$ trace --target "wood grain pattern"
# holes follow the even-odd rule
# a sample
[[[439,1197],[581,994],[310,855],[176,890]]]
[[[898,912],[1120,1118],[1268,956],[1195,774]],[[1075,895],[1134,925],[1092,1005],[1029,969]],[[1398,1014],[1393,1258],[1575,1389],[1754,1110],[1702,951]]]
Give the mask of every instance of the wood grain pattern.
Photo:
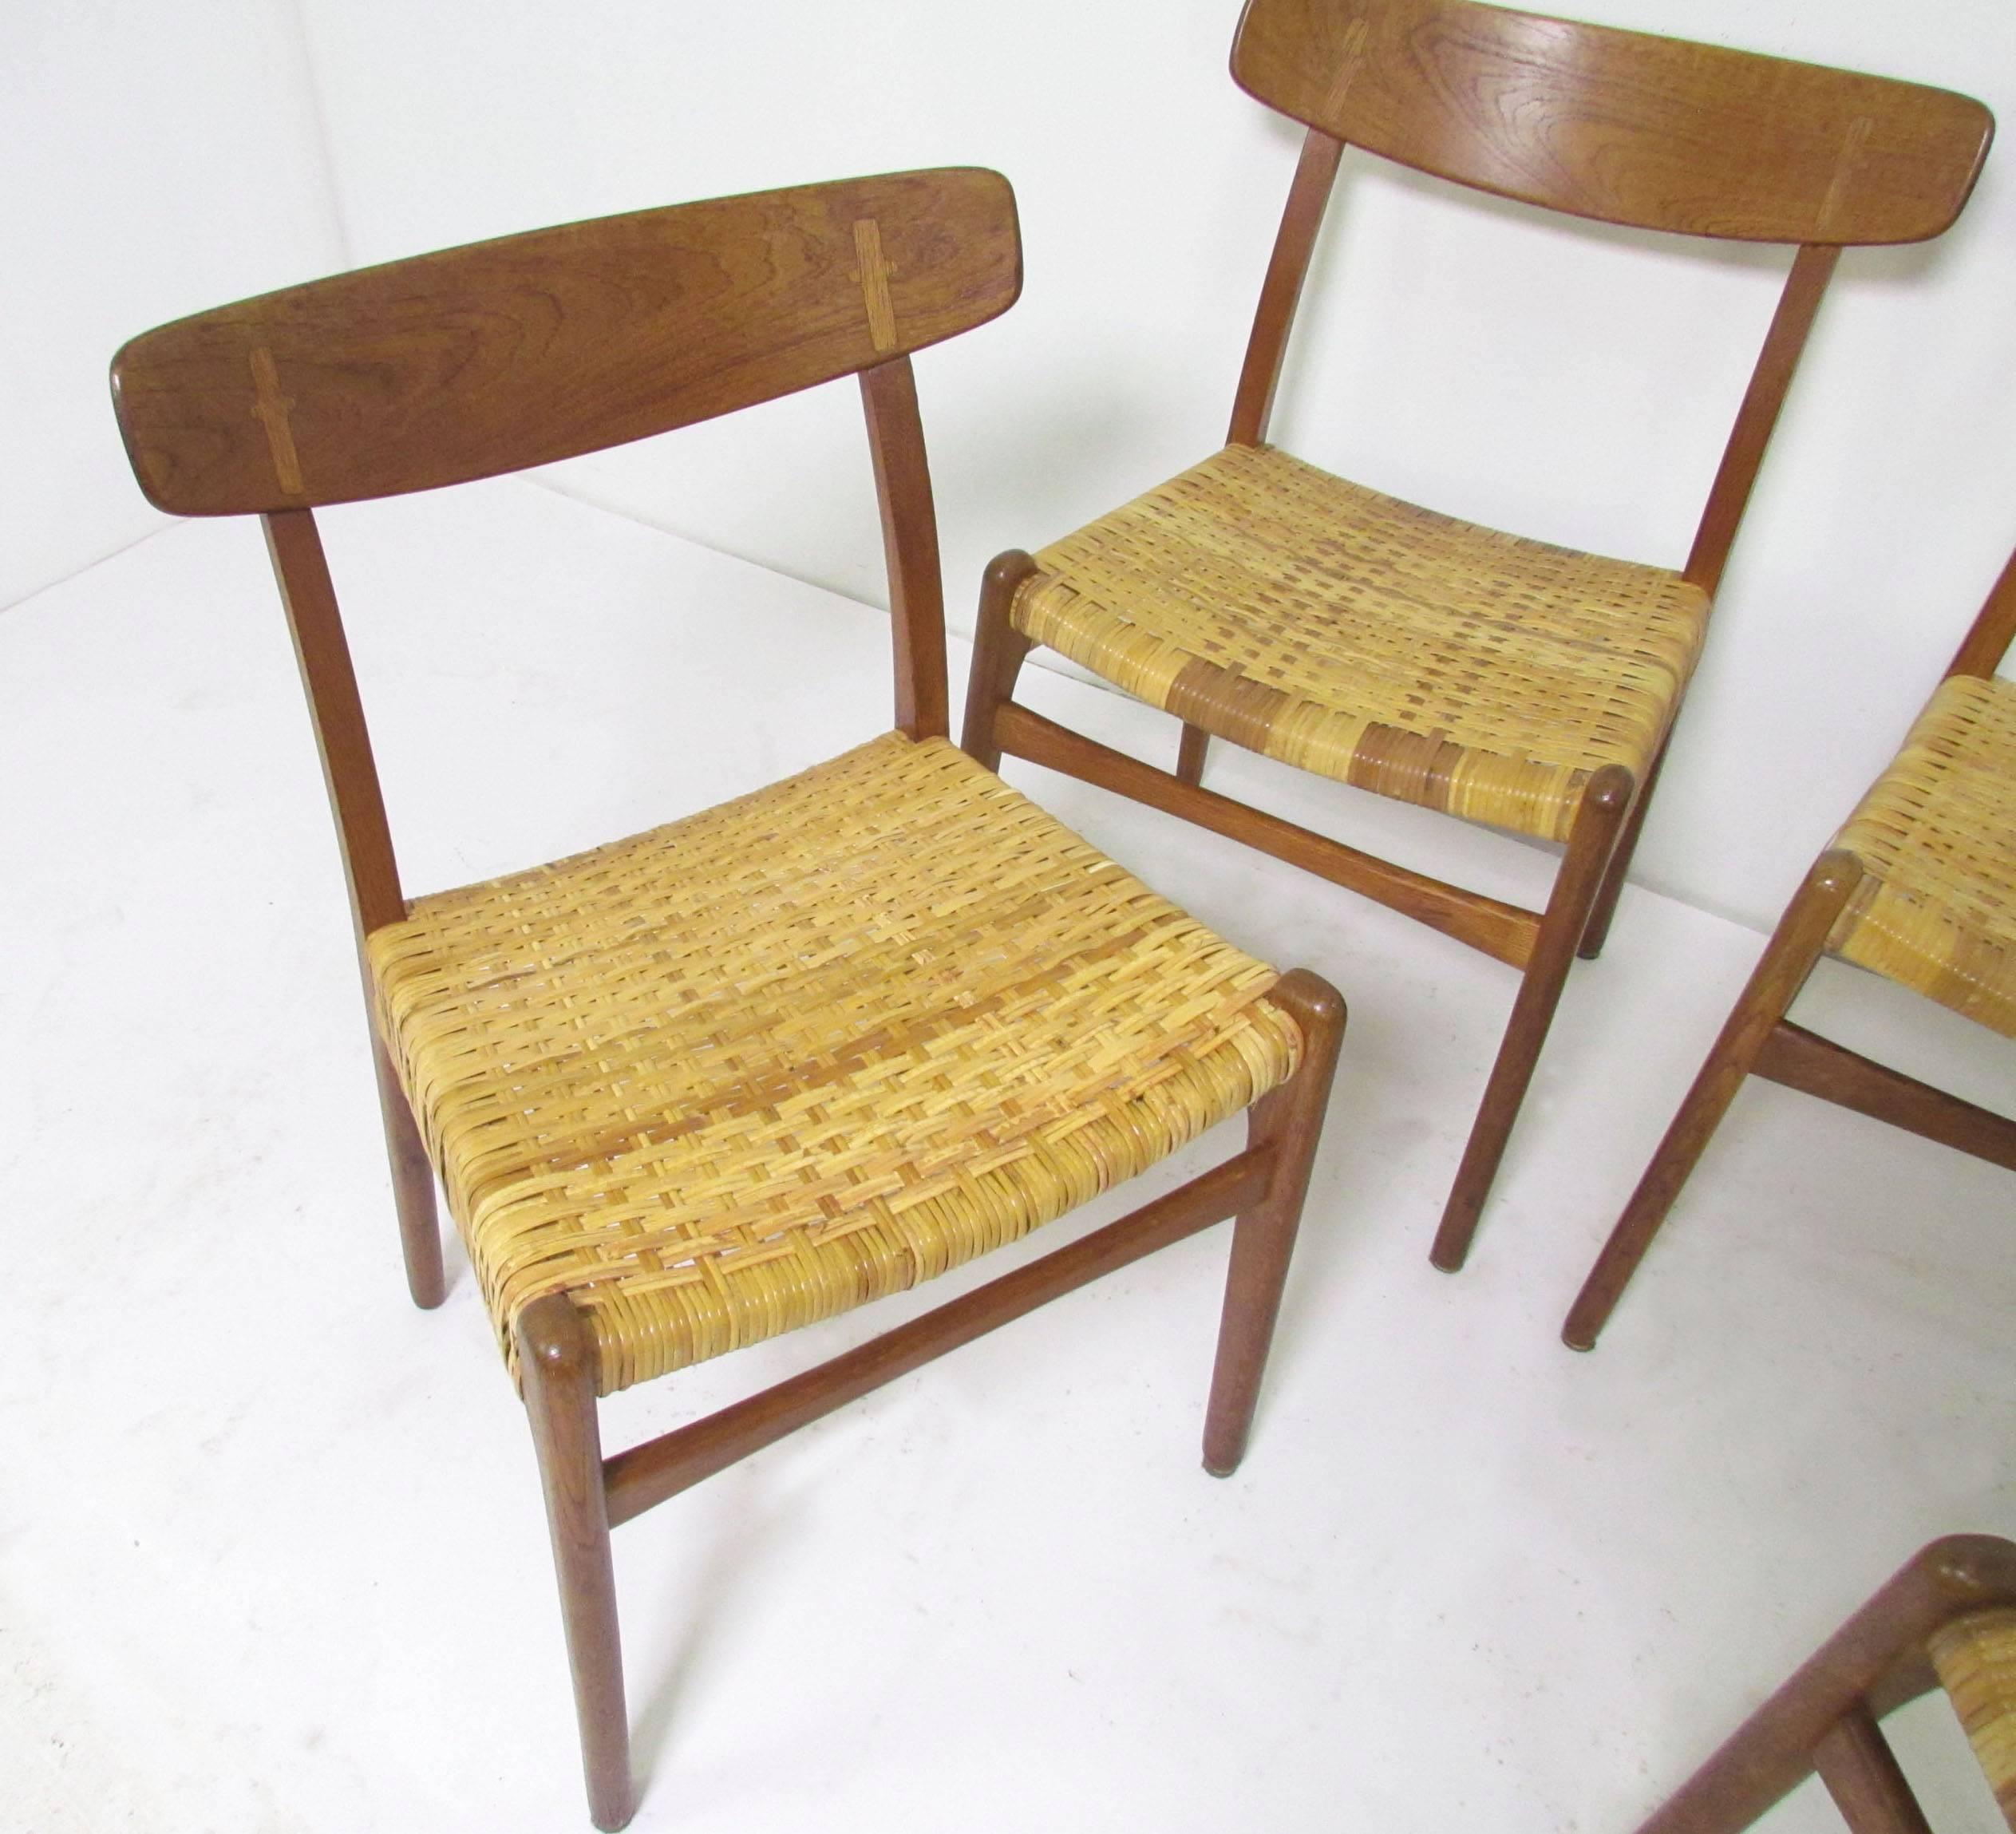
[[[1994,127],[1981,104],[1951,92],[1751,53],[1453,0],[1249,0],[1232,54],[1234,78],[1256,98],[1310,126],[1401,164],[1488,192],[1590,218],[1651,229],[1778,243],[1877,243],[1915,241],[1939,234],[1959,212],[1976,180]]]
[[[181,320],[132,340],[115,358],[112,378],[121,429],[143,490],[160,508],[190,516],[265,511],[397,494],[538,465],[690,424],[913,352],[998,316],[1018,297],[1021,269],[1013,193],[997,173],[965,169],[895,175],[681,205],[540,231],[338,275]]]

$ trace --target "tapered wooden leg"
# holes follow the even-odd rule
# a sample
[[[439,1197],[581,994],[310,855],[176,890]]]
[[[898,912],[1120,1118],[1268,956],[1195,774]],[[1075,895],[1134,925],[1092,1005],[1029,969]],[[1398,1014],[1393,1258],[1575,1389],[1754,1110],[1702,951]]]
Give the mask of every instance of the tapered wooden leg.
[[[1486,1196],[1498,1168],[1602,879],[1632,799],[1632,777],[1622,766],[1611,765],[1595,773],[1586,786],[1563,862],[1529,958],[1504,1036],[1432,1248],[1431,1261],[1446,1271],[1460,1270],[1469,1251]]]
[[[572,1674],[590,1812],[596,1827],[611,1831],[625,1828],[634,1815],[637,1800],[632,1779],[607,1501],[595,1400],[595,1351],[587,1326],[564,1294],[551,1294],[528,1304],[515,1321],[522,1383],[542,1478]]]
[[[1865,1702],[1858,1702],[1816,1746],[1815,1767],[1852,1834],[1931,1834],[1929,1825],[1877,1723]]]
[[[1574,1349],[1590,1350],[1745,1079],[1816,962],[1840,913],[1862,875],[1860,864],[1851,853],[1829,852],[1816,862],[1787,911],[1574,1303],[1563,1330],[1563,1341]]]
[[[1577,951],[1581,959],[1593,960],[1600,956],[1642,830],[1647,811],[1665,761],[1669,742],[1662,742],[1638,789],[1606,868]]]
[[[1183,726],[1176,775],[1180,781],[1192,788],[1200,785],[1211,736],[1203,729],[1185,722]]]
[[[1269,997],[1295,1016],[1304,1041],[1303,1055],[1291,1080],[1267,1094],[1248,1112],[1251,1143],[1272,1144],[1276,1154],[1264,1197],[1256,1207],[1236,1218],[1204,1442],[1204,1466],[1212,1476],[1230,1476],[1243,1456],[1326,1112],[1346,1018],[1345,1002],[1334,988],[1307,970],[1285,974]]]
[[[445,1284],[435,1193],[434,1173],[410,1108],[383,1045],[374,1036],[373,1042],[375,1072],[409,1293],[417,1306],[426,1310],[439,1306],[445,1295]]]
[[[1037,570],[1034,560],[1024,551],[1010,550],[997,556],[983,575],[961,743],[963,750],[989,770],[998,770],[1002,751],[994,737],[995,712],[1010,695],[1022,663],[1033,644],[1010,621],[1011,603],[1022,582]]]

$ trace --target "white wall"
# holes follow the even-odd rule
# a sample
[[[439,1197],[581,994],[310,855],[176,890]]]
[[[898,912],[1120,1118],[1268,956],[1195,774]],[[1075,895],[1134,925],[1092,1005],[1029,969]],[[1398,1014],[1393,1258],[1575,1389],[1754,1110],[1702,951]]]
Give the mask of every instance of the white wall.
[[[101,366],[119,338],[161,317],[336,264],[378,259],[540,223],[822,176],[941,162],[995,164],[1015,181],[1023,211],[1029,285],[1006,319],[919,362],[939,490],[952,621],[966,624],[980,565],[1002,546],[1037,545],[1204,454],[1220,439],[1252,302],[1299,136],[1235,89],[1224,72],[1235,0],[1028,0],[1013,8],[918,0],[782,0],[729,9],[678,0],[496,0],[480,9],[377,0],[301,0],[300,38],[285,0],[204,0],[201,31],[162,0],[85,9],[18,2],[7,16],[9,82],[45,182],[9,192],[11,347],[0,459],[4,575],[18,593],[152,527],[112,444]],[[1894,744],[2016,535],[2016,152],[2002,149],[1959,229],[1935,245],[1847,256],[1767,467],[1639,862],[1643,881],[1761,927]],[[1786,258],[1770,251],[1712,251],[1537,216],[1354,160],[1338,195],[1275,428],[1284,445],[1368,483],[1520,532],[1660,562],[1681,558]],[[856,401],[835,387],[728,424],[558,468],[560,488],[864,599],[880,598],[880,555]],[[1966,89],[2016,117],[2016,15],[2000,1],[1587,0],[1598,17]],[[318,103],[336,184],[333,213],[316,163]]]
[[[0,607],[78,571],[165,524],[140,499],[121,449],[106,390],[106,365],[119,342],[162,320],[345,265],[296,17],[290,0],[10,0],[0,10],[0,105],[10,150],[0,196]]]

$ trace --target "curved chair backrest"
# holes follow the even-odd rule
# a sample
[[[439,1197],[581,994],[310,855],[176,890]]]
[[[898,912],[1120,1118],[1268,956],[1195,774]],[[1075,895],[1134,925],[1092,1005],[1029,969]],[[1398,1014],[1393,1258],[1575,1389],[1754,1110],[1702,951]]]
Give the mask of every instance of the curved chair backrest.
[[[261,514],[306,689],[339,832],[358,939],[406,911],[360,697],[313,508],[433,488],[548,463],[693,423],[853,373],[860,379],[890,579],[896,725],[919,738],[947,733],[942,589],[933,500],[908,353],[993,319],[1016,300],[1022,271],[1014,198],[1005,179],[985,170],[953,168],[848,180],[677,206],[532,232],[335,276],[181,320],[132,340],[113,360],[114,401],[132,466],[150,501],[182,515]]]
[[[1714,592],[1808,334],[1842,246],[1921,240],[1943,231],[1970,196],[1993,135],[1993,117],[1974,99],[1922,85],[1457,0],[1248,0],[1233,46],[1232,74],[1251,95],[1309,128],[1255,318],[1227,438],[1237,445],[1263,441],[1293,318],[1345,144],[1454,182],[1564,213],[1650,230],[1800,246],[1698,528],[1684,576]]]
[[[670,207],[504,238],[335,276],[185,318],[134,338],[115,358],[112,376],[119,421],[142,490],[161,509],[190,516],[275,511],[402,493],[539,465],[690,424],[887,362],[986,322],[1012,305],[1020,287],[1019,248],[1012,192],[997,173],[955,168],[863,179]]]
[[[1545,208],[1642,228],[1786,243],[1863,244],[1917,241],[1943,232],[1965,204],[1986,155],[1993,118],[1977,101],[1946,91],[1749,53],[1453,0],[1249,0],[1233,51],[1234,77],[1259,101],[1330,135],[1418,170]]]

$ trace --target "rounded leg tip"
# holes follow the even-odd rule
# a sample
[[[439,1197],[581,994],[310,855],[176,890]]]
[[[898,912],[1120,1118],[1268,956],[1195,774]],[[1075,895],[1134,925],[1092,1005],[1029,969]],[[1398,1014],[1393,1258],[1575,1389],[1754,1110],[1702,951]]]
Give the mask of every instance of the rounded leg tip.
[[[618,1834],[629,1825],[636,1813],[638,1803],[634,1792],[628,1792],[615,1801],[591,1803],[590,1813],[592,1824],[606,1834]]]
[[[1453,1274],[1461,1271],[1468,1257],[1465,1252],[1449,1251],[1438,1247],[1431,1251],[1429,1259],[1431,1265],[1439,1271],[1447,1274]]]
[[[1596,1344],[1596,1335],[1592,1332],[1580,1332],[1570,1328],[1563,1331],[1561,1342],[1570,1350],[1585,1354],[1593,1351]]]
[[[1236,1472],[1240,1460],[1235,1458],[1228,1462],[1217,1461],[1208,1455],[1203,1461],[1203,1468],[1206,1473],[1217,1479],[1228,1478]]]

